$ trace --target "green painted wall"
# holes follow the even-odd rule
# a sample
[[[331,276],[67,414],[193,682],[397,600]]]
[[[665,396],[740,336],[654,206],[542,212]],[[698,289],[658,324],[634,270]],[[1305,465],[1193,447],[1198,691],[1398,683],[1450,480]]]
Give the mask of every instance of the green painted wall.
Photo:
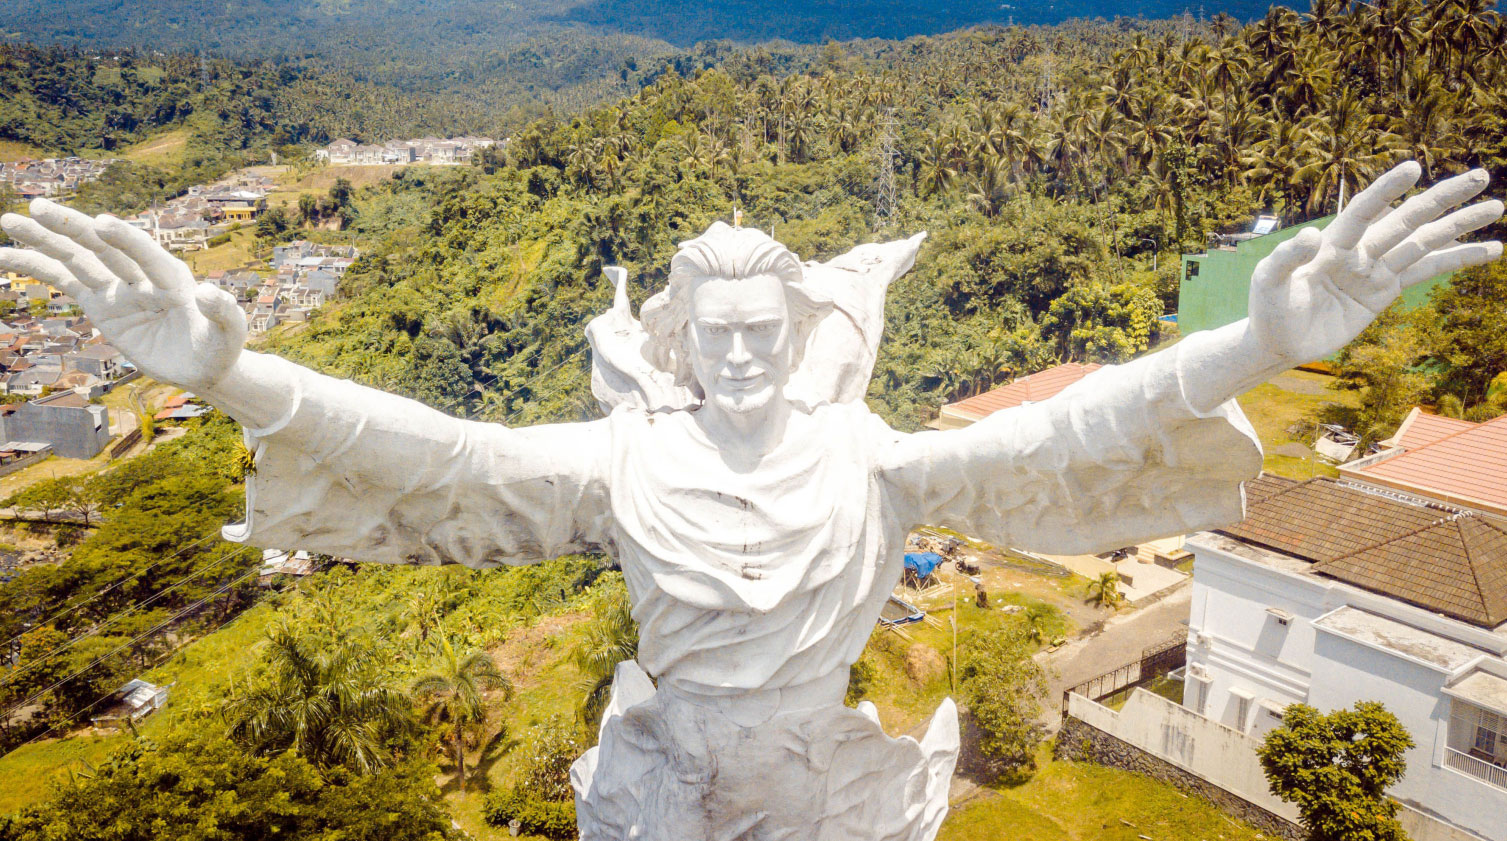
[[[1207,253],[1181,256],[1182,279],[1179,292],[1178,327],[1182,335],[1235,322],[1247,316],[1250,280],[1258,262],[1270,254],[1275,248],[1307,227],[1324,227],[1333,219],[1331,215],[1240,243],[1232,250],[1215,250]],[[1405,307],[1410,309],[1426,302],[1430,288],[1448,280],[1449,274],[1434,277],[1403,292],[1402,298]]]

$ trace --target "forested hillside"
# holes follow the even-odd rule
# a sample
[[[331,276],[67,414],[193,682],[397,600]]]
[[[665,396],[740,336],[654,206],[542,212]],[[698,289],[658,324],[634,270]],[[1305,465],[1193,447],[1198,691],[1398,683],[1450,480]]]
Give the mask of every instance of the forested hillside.
[[[848,50],[828,44],[807,71],[771,73],[766,50],[735,53],[691,79],[669,72],[635,97],[564,120],[539,120],[515,136],[504,159],[462,176],[410,173],[361,200],[379,245],[348,275],[340,302],[281,349],[320,367],[419,397],[455,412],[520,422],[590,415],[582,326],[611,298],[600,271],[608,263],[628,267],[637,301],[659,286],[676,245],[740,206],[746,223],[770,229],[805,258],[826,259],[864,241],[931,231],[915,269],[891,291],[888,329],[870,397],[895,424],[915,428],[943,401],[1062,360],[1123,361],[1156,340],[1156,318],[1176,303],[1176,253],[1203,248],[1209,232],[1241,230],[1258,212],[1275,212],[1289,224],[1333,212],[1337,199],[1401,158],[1419,158],[1429,181],[1477,165],[1503,175],[1501,19],[1479,7],[1402,5],[1300,14],[1281,8],[1243,30],[1219,26],[1190,39],[1079,22],[1045,30],[987,29]],[[875,215],[878,140],[890,118],[900,199],[892,217]],[[1478,389],[1457,394],[1467,407],[1484,399]],[[1158,274],[1150,271],[1152,251],[1163,253]]]

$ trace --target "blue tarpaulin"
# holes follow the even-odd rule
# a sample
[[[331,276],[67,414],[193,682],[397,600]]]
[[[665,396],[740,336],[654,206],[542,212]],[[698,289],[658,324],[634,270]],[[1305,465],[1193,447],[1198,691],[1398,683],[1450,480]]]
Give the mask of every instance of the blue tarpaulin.
[[[932,574],[935,568],[942,563],[943,559],[940,555],[932,552],[906,553],[904,557],[904,563],[907,568],[914,570],[918,579],[924,579]]]

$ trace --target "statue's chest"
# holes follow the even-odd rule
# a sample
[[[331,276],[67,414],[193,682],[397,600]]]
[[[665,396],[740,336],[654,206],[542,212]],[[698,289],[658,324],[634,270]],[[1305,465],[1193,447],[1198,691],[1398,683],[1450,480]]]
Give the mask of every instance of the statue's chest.
[[[730,464],[704,442],[671,434],[636,435],[638,445],[615,454],[612,481],[613,509],[619,530],[640,564],[660,578],[684,574],[692,579],[709,578],[737,588],[798,588],[821,570],[849,562],[872,511],[870,473],[852,441],[810,434],[801,446],[784,447],[752,467]]]

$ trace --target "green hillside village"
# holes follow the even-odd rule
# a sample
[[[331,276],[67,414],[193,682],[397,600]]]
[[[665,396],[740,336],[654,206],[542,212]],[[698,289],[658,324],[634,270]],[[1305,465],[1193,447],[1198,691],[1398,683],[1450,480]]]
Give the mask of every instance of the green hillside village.
[[[1052,400],[1089,376],[1247,317],[1255,267],[1308,228],[1326,230],[1366,186],[1403,160],[1421,165],[1420,189],[1480,167],[1495,199],[1507,174],[1507,25],[1487,1],[1281,7],[1085,9],[1113,20],[972,4],[946,11],[884,3],[846,21],[842,9],[745,5],[724,28],[707,9],[601,4],[496,13],[487,4],[437,3],[428,30],[383,4],[262,2],[217,29],[163,3],[142,3],[122,32],[101,3],[72,0],[0,11],[0,209],[31,217],[37,197],[124,220],[184,261],[194,280],[229,293],[248,321],[249,348],[421,402],[456,418],[516,427],[601,419],[585,325],[615,303],[607,267],[622,266],[632,313],[665,285],[677,247],[719,221],[765,231],[808,262],[927,232],[913,267],[889,287],[867,406],[898,433],[955,430]],[[1244,520],[1093,554],[1046,555],[931,524],[908,535],[903,572],[848,679],[845,704],[875,712],[886,734],[920,739],[945,697],[961,709],[962,742],[940,840],[1148,841],[1493,841],[1507,837],[1507,260],[1419,281],[1339,353],[1299,364],[1236,399],[1262,449],[1262,476],[1244,483]],[[245,518],[260,445],[204,396],[145,375],[66,291],[36,276],[0,270],[0,839],[576,839],[571,763],[599,740],[617,664],[639,656],[639,627],[616,558],[589,553],[494,569],[365,563],[295,545],[263,549],[226,540],[221,528]],[[1499,220],[1460,241],[1501,239]]]

